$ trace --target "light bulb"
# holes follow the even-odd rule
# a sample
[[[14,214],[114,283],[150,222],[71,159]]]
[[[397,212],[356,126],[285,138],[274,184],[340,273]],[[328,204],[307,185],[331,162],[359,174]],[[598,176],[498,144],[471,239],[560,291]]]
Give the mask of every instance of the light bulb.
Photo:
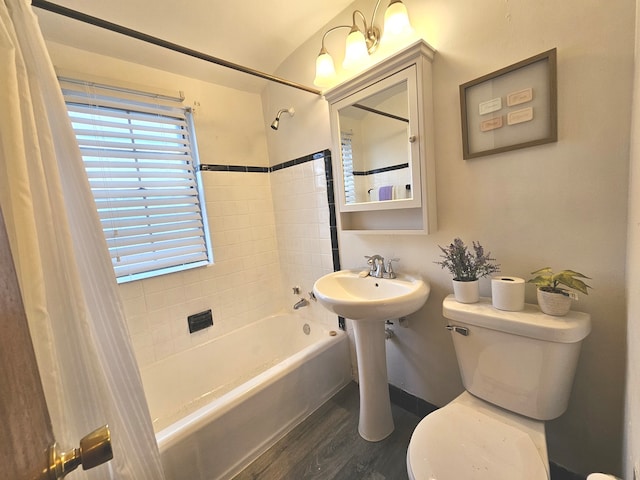
[[[314,80],[314,84],[319,87],[326,87],[330,86],[336,75],[334,63],[332,58],[325,48],[323,48],[318,56],[316,60],[316,75]]]
[[[368,51],[365,38],[362,32],[354,25],[346,40],[345,55],[343,62],[343,68],[347,69],[352,68],[362,63],[368,56]]]
[[[398,36],[408,34],[412,32],[412,28],[410,24],[407,9],[401,0],[392,0],[385,13],[384,20],[384,33],[385,35],[389,34]]]

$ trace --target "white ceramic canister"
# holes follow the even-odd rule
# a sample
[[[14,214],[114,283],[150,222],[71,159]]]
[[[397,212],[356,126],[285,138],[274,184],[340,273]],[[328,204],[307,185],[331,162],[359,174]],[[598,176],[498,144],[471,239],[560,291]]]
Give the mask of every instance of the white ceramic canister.
[[[469,281],[462,281],[452,280],[453,285],[454,295],[457,301],[461,303],[475,303],[479,301],[479,280]]]

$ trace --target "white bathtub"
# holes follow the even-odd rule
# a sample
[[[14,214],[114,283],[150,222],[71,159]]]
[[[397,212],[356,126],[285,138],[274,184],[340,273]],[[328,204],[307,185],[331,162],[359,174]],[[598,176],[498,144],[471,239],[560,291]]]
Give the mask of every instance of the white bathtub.
[[[334,337],[320,324],[303,320],[299,315],[286,313],[268,317],[222,336],[186,352],[172,356],[145,368],[141,372],[167,480],[210,480],[231,478],[316,409],[351,380],[347,335],[339,329]],[[305,335],[303,328],[306,323],[310,326],[310,333]]]

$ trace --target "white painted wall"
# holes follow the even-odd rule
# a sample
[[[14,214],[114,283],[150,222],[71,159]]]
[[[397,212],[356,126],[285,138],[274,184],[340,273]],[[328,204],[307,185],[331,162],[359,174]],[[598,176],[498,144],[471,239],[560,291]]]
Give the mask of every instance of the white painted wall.
[[[636,1],[636,47],[635,56],[636,60],[633,96],[633,114],[631,127],[631,149],[627,256],[627,351],[628,349],[625,408],[625,439],[624,478],[629,479],[638,479],[640,474],[640,89],[640,38],[638,34],[640,23],[640,16],[637,9],[640,2]],[[634,478],[634,467],[637,474]]]
[[[362,236],[346,233],[340,236],[342,267],[363,267],[363,255],[376,253],[402,258],[397,270],[418,271],[432,283],[432,294],[425,307],[411,317],[409,330],[396,329],[397,338],[388,346],[390,382],[438,406],[449,402],[462,388],[453,349],[441,312],[441,300],[451,291],[450,276],[432,263],[439,258],[438,245],[445,245],[458,235],[468,242],[478,240],[499,259],[504,274],[527,277],[530,271],[549,265],[556,269],[573,268],[593,277],[591,295],[582,297],[574,308],[592,314],[593,331],[584,344],[568,413],[547,425],[550,459],[578,473],[605,471],[620,475],[622,470],[626,321],[625,294],[625,262],[627,219],[627,190],[633,61],[635,1],[600,2],[595,0],[478,2],[474,0],[405,0],[416,33],[437,49],[433,81],[439,232],[429,236]],[[462,157],[458,85],[556,46],[558,50],[558,78],[559,142],[465,162]],[[266,121],[279,109],[293,104],[297,114],[282,131],[267,135],[270,162],[274,163],[331,146],[327,106],[320,97],[271,84],[262,95]],[[320,32],[283,63],[276,74],[311,86],[315,59],[320,48]],[[343,36],[334,32],[326,46],[340,64]],[[362,0],[353,4],[369,15],[374,2]],[[350,22],[350,9],[326,27]],[[527,289],[527,302],[536,302],[533,286]],[[489,281],[481,283],[481,294],[489,295]]]

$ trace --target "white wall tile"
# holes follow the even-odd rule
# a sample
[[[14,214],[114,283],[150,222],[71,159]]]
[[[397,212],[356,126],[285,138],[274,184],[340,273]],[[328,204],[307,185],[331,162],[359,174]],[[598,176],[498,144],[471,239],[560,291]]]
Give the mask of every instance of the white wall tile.
[[[122,298],[124,310],[127,317],[133,317],[141,315],[147,313],[147,307],[146,300],[144,296],[138,296],[130,298]]]
[[[119,287],[123,299],[137,357],[142,366],[191,348],[222,334],[285,308],[290,308],[296,300],[289,289],[294,285],[300,285],[305,298],[317,276],[333,269],[329,235],[324,161],[320,159],[270,173],[202,172],[214,257],[214,265],[124,284]],[[212,308],[214,319],[214,326],[192,334],[188,332],[187,316]],[[320,306],[309,310],[321,322],[336,328],[335,316],[326,314]]]

